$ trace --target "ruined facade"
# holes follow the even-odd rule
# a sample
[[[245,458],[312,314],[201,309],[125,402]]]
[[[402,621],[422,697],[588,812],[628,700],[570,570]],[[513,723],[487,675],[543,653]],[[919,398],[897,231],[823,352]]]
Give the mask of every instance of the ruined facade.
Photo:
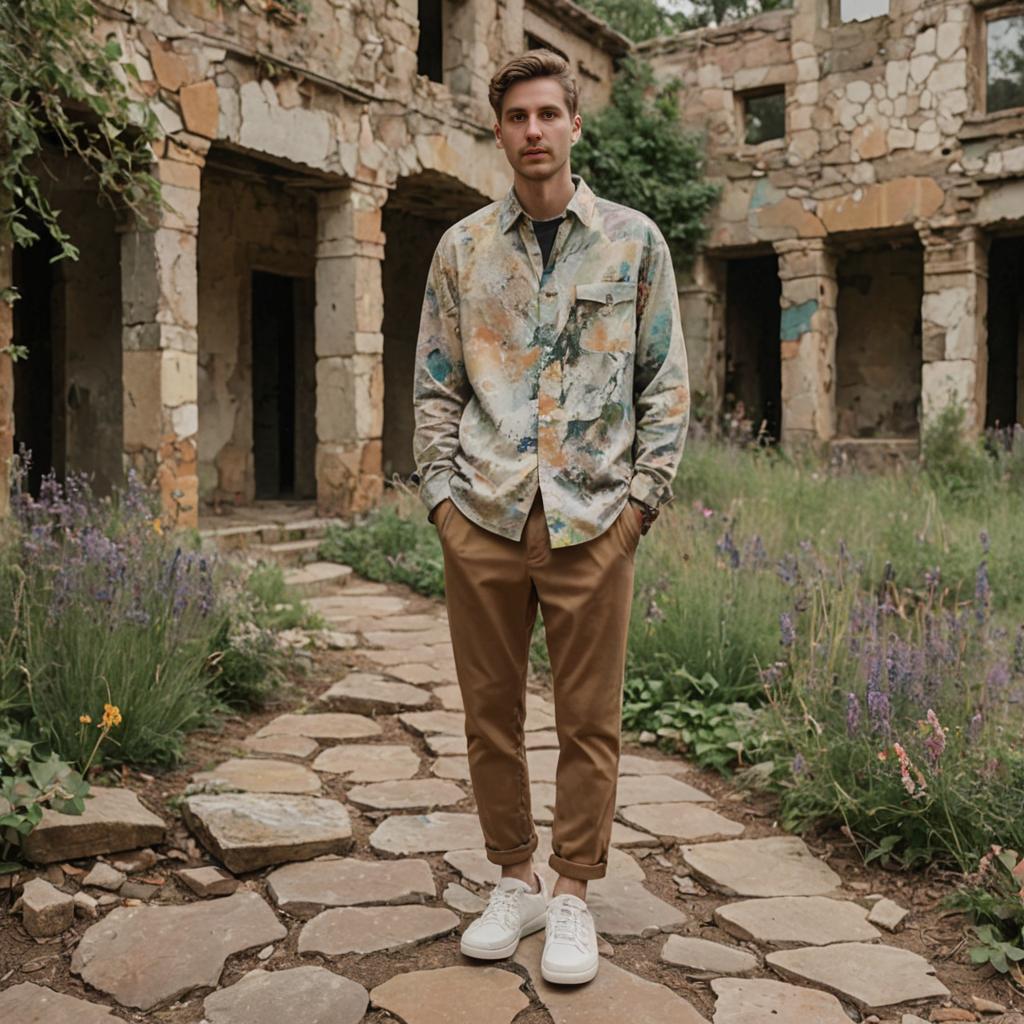
[[[681,78],[680,111],[684,125],[707,132],[708,176],[723,185],[706,244],[691,273],[679,283],[694,390],[707,412],[741,403],[753,422],[782,440],[825,442],[857,451],[913,448],[923,419],[955,395],[966,407],[971,430],[1024,420],[1024,101],[1024,83],[1014,76],[1007,53],[1024,55],[1024,2],[973,0],[889,0],[887,14],[849,22],[847,0],[795,0],[794,8],[650,42],[640,47],[662,78]]]
[[[616,62],[630,43],[568,0],[312,0],[305,15],[286,2],[246,5],[229,0],[116,0],[102,5],[101,34],[117,37],[164,129],[152,166],[170,206],[147,224],[104,205],[78,166],[55,153],[44,155],[46,190],[82,257],[51,263],[47,244],[13,250],[0,240],[0,287],[14,282],[23,296],[12,309],[0,303],[0,349],[12,339],[31,353],[16,365],[0,354],[0,460],[19,442],[31,447],[37,468],[89,472],[104,491],[130,466],[159,488],[169,516],[192,525],[203,505],[280,498],[314,499],[322,514],[361,511],[378,501],[386,474],[412,471],[411,378],[416,326],[429,261],[439,236],[452,222],[505,193],[511,177],[493,138],[486,84],[501,62],[531,45],[546,45],[567,54],[580,81],[584,112],[607,101]]]

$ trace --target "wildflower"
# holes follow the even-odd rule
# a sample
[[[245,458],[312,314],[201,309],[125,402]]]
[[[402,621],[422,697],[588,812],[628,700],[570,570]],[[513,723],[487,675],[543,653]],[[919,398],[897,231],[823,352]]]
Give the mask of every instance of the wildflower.
[[[82,724],[91,724],[92,720],[91,716],[87,714],[79,715],[79,722]]]
[[[873,731],[885,735],[889,734],[891,727],[891,706],[889,695],[881,689],[881,656],[876,653],[870,656],[868,660],[867,693],[867,706]]]
[[[981,711],[978,711],[970,718],[968,728],[968,739],[972,742],[976,742],[980,735],[983,723],[983,716]]]
[[[877,759],[881,762],[886,762],[888,759],[888,751],[883,748],[877,754]]]
[[[162,525],[160,517],[155,517],[152,522],[153,531],[159,536],[163,536],[163,532]]]
[[[114,726],[122,724],[122,716],[118,707],[109,703],[104,703],[104,713],[98,727],[108,730]]]
[[[861,705],[858,697],[855,693],[849,692],[847,699],[847,709],[846,722],[848,735],[852,736],[858,731],[861,712]]]
[[[796,640],[796,634],[791,615],[787,612],[783,612],[780,616],[780,627],[781,637],[780,641],[782,645],[787,648],[793,646]]]
[[[989,553],[990,543],[989,533],[984,529],[980,531],[979,538],[982,548],[983,553],[987,555]]]
[[[730,566],[734,569],[738,568],[740,563],[740,555],[737,549],[729,531],[726,532],[722,539],[716,543],[716,548],[721,555],[728,559]]]
[[[917,769],[900,743],[893,743],[893,751],[898,758],[901,781],[908,795],[916,799],[925,796],[926,781],[919,769]],[[911,777],[912,771],[915,777]]]
[[[1024,625],[1020,625],[1017,630],[1014,647],[1013,664],[1013,673],[1016,677],[1024,675]]]
[[[931,730],[923,742],[933,766],[937,765],[945,749],[947,729],[943,728],[934,710],[929,708],[926,715],[926,719],[923,725]]]
[[[802,754],[798,752],[794,757],[792,761],[791,769],[794,776],[798,776],[804,773],[806,769],[806,761]]]

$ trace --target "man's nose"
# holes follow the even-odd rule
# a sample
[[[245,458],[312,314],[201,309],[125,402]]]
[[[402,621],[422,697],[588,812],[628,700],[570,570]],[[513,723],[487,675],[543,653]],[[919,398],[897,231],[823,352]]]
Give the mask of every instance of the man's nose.
[[[539,120],[531,117],[528,123],[527,132],[527,137],[531,139],[538,139],[542,136],[541,127]]]

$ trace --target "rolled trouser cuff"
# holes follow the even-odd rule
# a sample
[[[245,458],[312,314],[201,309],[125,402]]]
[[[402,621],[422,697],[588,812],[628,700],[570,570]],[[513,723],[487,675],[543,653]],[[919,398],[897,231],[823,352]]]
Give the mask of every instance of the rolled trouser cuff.
[[[579,863],[567,860],[553,854],[549,858],[549,866],[559,874],[565,877],[583,881],[594,880],[605,877],[607,870],[607,862],[592,864]]]
[[[512,849],[502,850],[493,850],[485,847],[485,854],[489,862],[501,866],[508,866],[521,863],[531,858],[538,845],[538,838],[535,833],[528,842]]]

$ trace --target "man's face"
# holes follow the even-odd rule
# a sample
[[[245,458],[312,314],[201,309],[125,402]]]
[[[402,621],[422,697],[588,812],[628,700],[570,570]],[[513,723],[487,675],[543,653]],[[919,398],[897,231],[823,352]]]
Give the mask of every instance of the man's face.
[[[545,180],[558,174],[569,159],[571,145],[580,137],[581,121],[580,115],[570,116],[563,88],[554,78],[544,77],[517,82],[505,94],[500,122],[494,125],[495,138],[516,173],[531,180]]]

